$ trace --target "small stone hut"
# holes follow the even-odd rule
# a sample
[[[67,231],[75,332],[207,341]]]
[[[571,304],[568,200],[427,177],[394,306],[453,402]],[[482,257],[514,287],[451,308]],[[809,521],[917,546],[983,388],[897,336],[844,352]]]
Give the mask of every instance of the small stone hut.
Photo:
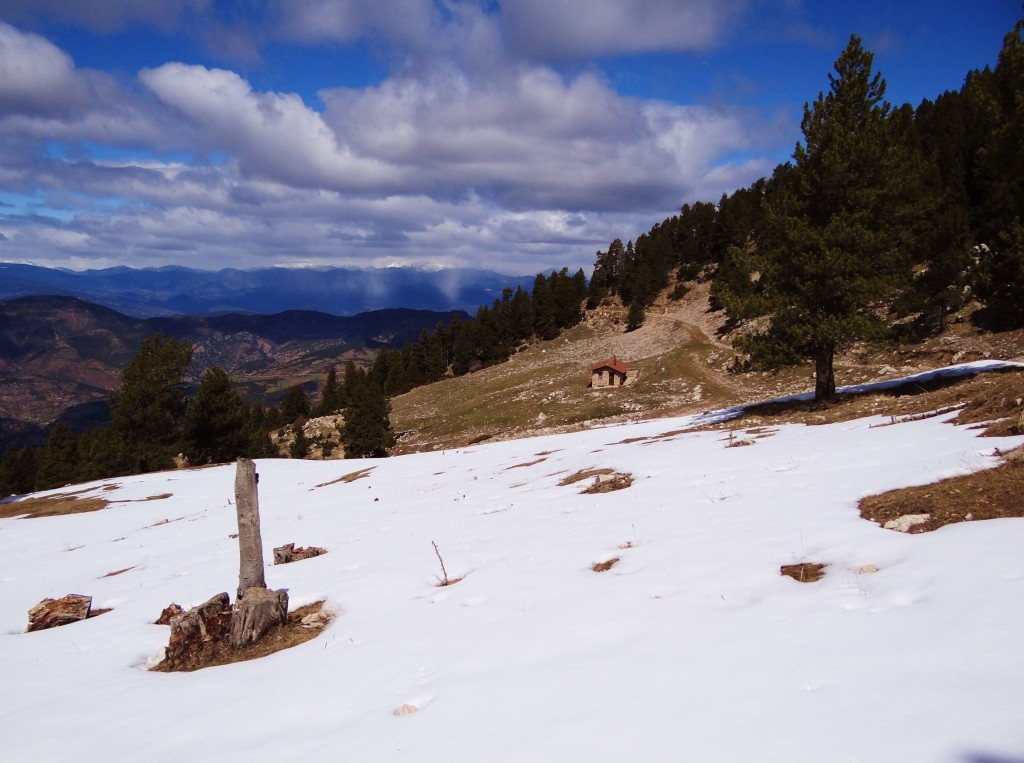
[[[629,363],[613,357],[593,365],[591,369],[592,382],[591,387],[596,388],[623,386],[626,382],[629,371]]]

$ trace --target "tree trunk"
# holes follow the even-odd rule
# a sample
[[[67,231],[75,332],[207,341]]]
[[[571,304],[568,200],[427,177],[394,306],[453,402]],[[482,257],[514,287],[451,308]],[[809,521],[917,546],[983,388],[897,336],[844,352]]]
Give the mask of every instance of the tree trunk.
[[[285,591],[272,591],[265,588],[251,588],[244,592],[244,595],[237,600],[232,614],[230,628],[230,644],[235,649],[258,642],[272,627],[287,624],[288,596]]]
[[[236,601],[241,600],[248,589],[266,588],[259,514],[257,483],[258,479],[253,461],[245,458],[238,458],[235,482],[235,494],[240,554],[240,567],[239,582]]]
[[[834,346],[826,345],[819,348],[815,357],[815,401],[831,401],[835,399],[834,354]]]

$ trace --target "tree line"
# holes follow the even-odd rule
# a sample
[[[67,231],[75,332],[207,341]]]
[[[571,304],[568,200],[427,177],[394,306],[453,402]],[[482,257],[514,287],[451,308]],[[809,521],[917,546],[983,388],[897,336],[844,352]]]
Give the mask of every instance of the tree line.
[[[1024,97],[1024,19],[1005,36],[996,66],[968,73],[962,88],[917,105],[894,107],[885,101],[886,80],[872,69],[873,57],[854,34],[829,76],[829,89],[803,108],[802,139],[791,160],[776,167],[772,175],[713,202],[695,202],[627,244],[618,239],[597,254],[587,300],[591,307],[612,296],[630,307],[630,326],[642,321],[642,312],[673,279],[679,284],[669,296],[681,299],[689,281],[710,280],[712,307],[725,309],[733,325],[766,315],[765,328],[737,339],[738,369],[769,369],[807,359],[814,362],[817,400],[835,396],[834,354],[858,339],[919,340],[945,328],[947,317],[973,298],[983,304],[975,318],[995,331],[1024,326],[1024,304],[1019,289],[1024,280]]]
[[[587,280],[582,268],[572,275],[564,268],[547,275],[537,274],[531,292],[521,288],[503,290],[501,298],[479,308],[475,316],[463,320],[458,317],[446,324],[441,323],[431,332],[423,331],[416,341],[407,343],[400,349],[381,348],[369,372],[369,378],[391,396],[404,393],[418,386],[440,380],[449,374],[459,376],[505,361],[525,342],[535,337],[544,340],[556,338],[562,330],[575,326],[581,321],[588,288]]]
[[[588,284],[582,269],[572,276],[566,269],[536,276],[532,291],[506,289],[493,305],[480,307],[475,317],[444,322],[400,349],[381,348],[368,370],[348,360],[340,380],[333,364],[329,369],[317,404],[313,404],[301,386],[291,386],[277,407],[247,402],[225,371],[215,366],[205,372],[194,395],[186,395],[185,377],[192,355],[191,345],[159,334],[148,337],[122,373],[121,386],[110,398],[111,424],[76,434],[64,422],[55,425],[44,448],[8,448],[0,458],[0,495],[18,494],[104,478],[172,468],[179,453],[192,465],[226,463],[241,457],[255,458],[278,457],[279,451],[270,438],[271,431],[290,425],[295,435],[287,454],[294,458],[306,457],[315,443],[330,454],[330,444],[313,442],[302,429],[307,418],[344,413],[340,440],[347,458],[385,456],[396,440],[391,427],[389,397],[452,374],[461,375],[507,359],[519,345],[535,336],[549,340],[580,321]]]
[[[381,388],[350,360],[342,383],[338,383],[335,368],[330,368],[321,401],[313,407],[301,386],[292,386],[276,408],[247,402],[226,372],[214,366],[203,373],[195,395],[186,395],[185,376],[193,353],[190,345],[156,333],[143,341],[138,352],[123,370],[121,384],[110,400],[111,424],[75,434],[64,422],[54,426],[44,447],[7,448],[0,459],[0,495],[19,494],[105,478],[174,468],[179,453],[192,465],[227,463],[241,457],[256,458],[277,457],[280,453],[270,438],[270,431],[291,424],[296,436],[288,455],[300,458],[307,454],[310,444],[301,427],[309,416],[345,411],[345,423],[340,434],[346,457],[381,456],[394,442],[390,427],[388,401]]]

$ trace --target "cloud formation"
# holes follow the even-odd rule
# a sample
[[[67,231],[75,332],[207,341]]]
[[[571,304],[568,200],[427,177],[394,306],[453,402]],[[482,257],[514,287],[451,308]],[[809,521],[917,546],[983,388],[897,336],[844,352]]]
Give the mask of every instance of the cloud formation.
[[[375,3],[299,0],[260,6],[274,24],[260,28],[251,19],[233,26],[261,37],[320,44],[373,38],[388,46],[392,69],[383,80],[365,88],[324,88],[319,109],[294,92],[260,90],[234,69],[174,61],[140,70],[131,80],[76,66],[70,55],[43,37],[0,21],[0,188],[13,195],[0,210],[0,258],[72,266],[121,264],[213,267],[282,264],[485,266],[514,273],[592,264],[594,252],[615,237],[633,237],[689,199],[715,198],[771,170],[757,152],[777,139],[778,128],[740,109],[671,103],[623,95],[594,67],[560,69],[556,59],[660,49],[683,50],[712,45],[739,7],[733,3],[622,0],[601,4],[601,13],[588,12],[582,3],[391,1]],[[214,12],[209,2],[131,3],[106,0],[91,22],[72,14],[67,19],[103,31],[143,22],[173,32],[188,13],[204,18]],[[12,2],[9,15],[28,14],[27,3]],[[42,2],[37,12],[53,13],[57,4]]]

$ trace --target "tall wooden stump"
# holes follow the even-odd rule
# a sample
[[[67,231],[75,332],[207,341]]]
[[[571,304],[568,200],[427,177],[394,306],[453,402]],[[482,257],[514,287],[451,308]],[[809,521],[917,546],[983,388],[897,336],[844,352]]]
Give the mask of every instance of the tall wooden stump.
[[[273,626],[287,624],[288,597],[286,592],[266,590],[258,503],[257,476],[254,463],[250,459],[240,458],[237,462],[235,485],[236,507],[240,553],[240,574],[236,601],[231,620],[230,639],[232,647],[237,648],[256,642]]]
[[[239,458],[237,462],[235,484],[234,484],[240,554],[240,569],[237,599],[242,599],[249,588],[266,588],[260,524],[257,482],[258,478],[253,461],[245,458]]]

